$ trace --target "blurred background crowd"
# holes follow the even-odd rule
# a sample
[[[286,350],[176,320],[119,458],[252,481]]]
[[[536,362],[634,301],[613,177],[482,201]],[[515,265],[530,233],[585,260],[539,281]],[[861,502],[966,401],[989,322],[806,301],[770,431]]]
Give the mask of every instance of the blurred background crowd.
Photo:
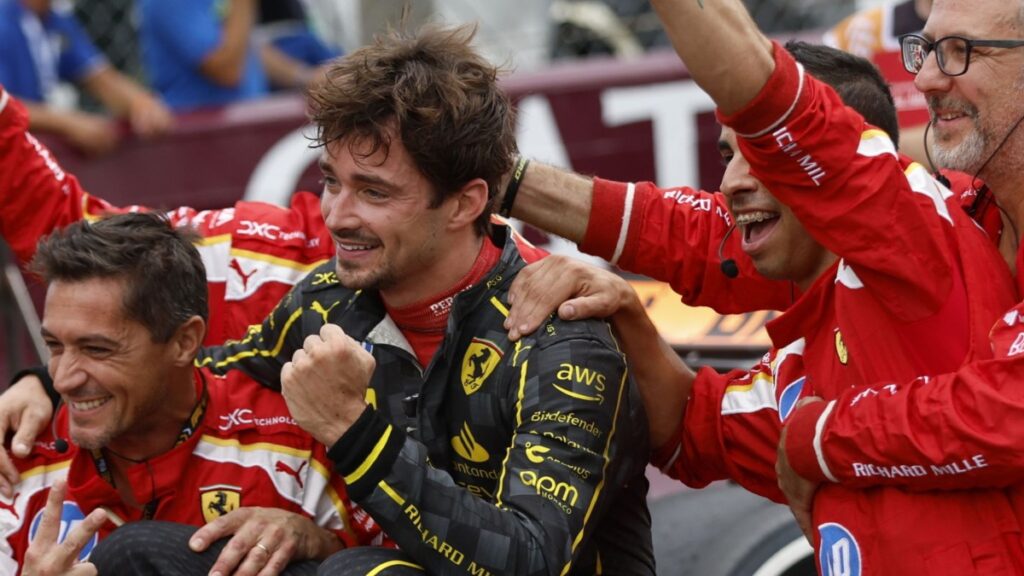
[[[514,2],[476,2],[457,0],[0,0],[0,82],[21,99],[34,103],[33,130],[59,134],[89,155],[102,155],[115,148],[126,130],[109,120],[109,116],[124,118],[131,133],[148,139],[171,129],[174,113],[266,96],[270,91],[300,88],[317,74],[323,62],[363,44],[405,10],[410,25],[431,19],[452,22],[478,21],[480,47],[496,61],[509,63],[517,71],[540,70],[555,61],[610,55],[627,58],[667,45],[667,40],[649,3],[643,0],[518,0]],[[855,11],[879,4],[883,0],[748,0],[748,5],[762,29],[770,33],[826,29]]]

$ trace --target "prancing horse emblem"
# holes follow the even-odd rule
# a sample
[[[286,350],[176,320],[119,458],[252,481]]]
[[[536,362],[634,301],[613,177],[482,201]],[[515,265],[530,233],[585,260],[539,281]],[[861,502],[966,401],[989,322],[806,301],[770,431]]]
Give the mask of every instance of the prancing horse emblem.
[[[461,381],[466,394],[470,395],[476,392],[493,371],[502,358],[502,352],[497,345],[484,339],[474,338],[464,353],[461,374]]]

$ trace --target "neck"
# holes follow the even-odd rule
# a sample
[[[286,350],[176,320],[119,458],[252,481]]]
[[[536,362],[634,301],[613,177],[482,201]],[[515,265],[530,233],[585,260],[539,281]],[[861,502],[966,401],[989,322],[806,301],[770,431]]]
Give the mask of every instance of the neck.
[[[449,291],[469,273],[481,248],[484,238],[475,234],[472,229],[464,231],[464,235],[454,239],[448,246],[444,247],[436,260],[417,274],[392,287],[380,290],[381,297],[390,308],[399,308],[423,301],[435,295]]]
[[[1024,167],[1011,162],[1012,166],[1001,166],[988,169],[981,177],[989,189],[1000,209],[1003,223],[1007,229],[1003,234],[1004,238],[1008,234],[1012,237],[1014,228],[1018,233],[1024,230],[1024,179],[1022,179],[1018,170]],[[1019,237],[1013,240],[1019,241]]]
[[[139,461],[151,459],[169,451],[176,445],[179,434],[195,409],[198,397],[195,385],[194,369],[189,367],[171,375],[165,387],[168,392],[152,415],[143,423],[123,433],[108,443],[107,453],[114,457],[109,459],[113,468],[126,468]]]
[[[811,270],[806,274],[799,278],[793,278],[792,281],[802,293],[806,292],[822,274],[838,260],[837,256],[829,252],[825,252],[816,267]]]

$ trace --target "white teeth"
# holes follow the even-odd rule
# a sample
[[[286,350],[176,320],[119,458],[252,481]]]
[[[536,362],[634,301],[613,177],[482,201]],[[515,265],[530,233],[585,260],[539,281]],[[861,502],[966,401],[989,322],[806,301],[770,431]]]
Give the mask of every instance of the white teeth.
[[[365,251],[370,250],[374,248],[374,246],[360,245],[351,245],[340,243],[336,243],[340,248],[347,251]]]
[[[760,211],[756,212],[751,212],[738,215],[735,216],[736,224],[741,226],[744,225],[761,222],[772,219],[777,218],[778,214],[770,212]]]
[[[76,410],[89,410],[94,409],[106,403],[110,398],[105,398],[103,399],[95,400],[84,402],[70,402],[71,406]]]

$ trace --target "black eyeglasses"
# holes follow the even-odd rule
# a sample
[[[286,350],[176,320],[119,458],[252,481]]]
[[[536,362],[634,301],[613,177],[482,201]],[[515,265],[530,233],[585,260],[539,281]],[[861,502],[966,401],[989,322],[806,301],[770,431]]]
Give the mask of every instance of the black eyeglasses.
[[[918,34],[906,34],[899,37],[903,63],[906,70],[913,74],[919,73],[929,55],[934,49],[936,53],[939,69],[948,76],[958,76],[967,72],[973,47],[1014,48],[1024,46],[1024,40],[979,40],[969,39],[957,36],[946,36],[932,43]]]

